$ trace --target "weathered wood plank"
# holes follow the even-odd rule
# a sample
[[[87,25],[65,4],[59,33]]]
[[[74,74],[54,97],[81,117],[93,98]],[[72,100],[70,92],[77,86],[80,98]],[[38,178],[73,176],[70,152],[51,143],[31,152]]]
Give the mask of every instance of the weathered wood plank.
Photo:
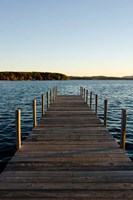
[[[26,190],[27,188],[30,189],[34,190],[34,189],[55,190],[68,190],[72,189],[73,190],[99,190],[113,190],[117,192],[117,190],[121,190],[125,189],[125,188],[129,190],[133,190],[133,183],[128,183],[124,182],[120,183],[109,183],[107,182],[103,183],[99,182],[95,183],[87,183],[83,182],[81,183],[77,182],[75,183],[71,183],[63,182],[56,184],[55,183],[50,181],[50,183],[48,182],[33,182],[31,178],[31,182],[29,182],[29,178],[27,183],[27,181],[23,183],[20,178],[19,180],[18,178],[18,182],[13,183],[11,182],[4,182],[0,183],[0,188],[5,190],[9,189],[8,190],[14,189],[15,190]],[[66,178],[65,176],[64,178]]]
[[[133,195],[133,191],[128,189],[121,190],[104,190],[104,191],[97,189],[99,190],[75,190],[69,189],[71,190],[50,190],[38,189],[34,190],[30,189],[24,190],[5,190],[1,189],[0,196],[2,198],[8,197],[11,198],[28,198],[32,197],[39,198],[47,198],[51,197],[56,198],[76,198],[83,197],[95,199],[96,198],[104,198],[108,199],[108,197],[113,199],[115,198],[119,199],[126,198],[132,199]]]
[[[39,162],[18,161],[14,162],[10,162],[6,168],[5,171],[34,171],[48,171],[46,170],[53,171],[60,171],[64,170],[73,171],[87,171],[85,170],[92,171],[111,171],[109,170],[118,171],[124,171],[126,170],[133,171],[133,165],[131,165],[131,161],[125,162],[120,161],[116,163],[106,162],[102,162],[78,163],[78,165],[73,163],[66,163],[48,162],[43,162],[39,161]]]

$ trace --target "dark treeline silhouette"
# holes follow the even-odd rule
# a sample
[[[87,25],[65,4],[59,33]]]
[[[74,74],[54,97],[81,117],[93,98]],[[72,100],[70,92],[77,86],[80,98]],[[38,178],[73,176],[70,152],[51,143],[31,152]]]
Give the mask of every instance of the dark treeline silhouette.
[[[69,78],[69,77],[63,74],[58,73],[44,72],[46,73],[40,72],[0,72],[0,80],[13,80],[11,81],[18,80],[68,80]]]

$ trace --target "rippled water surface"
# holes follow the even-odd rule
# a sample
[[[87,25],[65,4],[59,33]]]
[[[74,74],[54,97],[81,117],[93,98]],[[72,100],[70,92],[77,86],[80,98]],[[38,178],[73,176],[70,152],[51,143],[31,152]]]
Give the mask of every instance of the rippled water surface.
[[[93,103],[96,94],[98,94],[98,98],[99,106],[98,110],[100,119],[103,120],[103,110],[104,98],[108,99],[108,129],[116,139],[118,143],[120,138],[121,116],[121,108],[127,109],[128,116],[127,117],[127,137],[126,146],[128,155],[133,158],[133,80],[126,81],[126,80],[113,81],[95,80],[91,80],[79,81],[76,80],[72,81],[0,81],[0,161],[6,161],[13,155],[15,148],[15,110],[20,107],[22,114],[22,139],[24,140],[30,133],[32,129],[32,100],[35,99],[37,100],[37,119],[41,118],[41,96],[42,94],[46,95],[46,92],[53,88],[54,86],[58,86],[58,94],[66,94],[70,95],[75,94],[79,94],[80,86],[81,86],[93,92]],[[94,107],[94,102],[93,106]]]

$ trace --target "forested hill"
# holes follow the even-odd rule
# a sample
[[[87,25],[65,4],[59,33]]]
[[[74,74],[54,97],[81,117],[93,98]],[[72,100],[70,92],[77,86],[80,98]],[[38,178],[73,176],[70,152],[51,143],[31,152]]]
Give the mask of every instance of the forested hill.
[[[68,80],[69,78],[69,77],[63,74],[58,73],[44,72],[46,73],[40,72],[0,72],[0,80],[13,80],[11,81],[18,80]]]

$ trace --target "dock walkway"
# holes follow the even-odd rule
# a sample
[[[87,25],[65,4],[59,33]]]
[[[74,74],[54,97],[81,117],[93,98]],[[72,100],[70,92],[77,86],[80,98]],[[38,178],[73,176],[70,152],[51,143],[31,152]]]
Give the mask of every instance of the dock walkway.
[[[11,160],[8,165],[0,176],[0,199],[5,200],[13,199],[34,200],[47,199],[51,200],[58,199],[69,200],[67,199],[88,200],[98,200],[107,199],[120,200],[133,199],[133,163],[126,155],[124,151],[119,148],[119,146],[97,117],[89,108],[80,96],[57,96],[56,100],[51,105],[45,114],[38,123],[27,140],[23,142],[21,149],[17,151],[15,155]]]

